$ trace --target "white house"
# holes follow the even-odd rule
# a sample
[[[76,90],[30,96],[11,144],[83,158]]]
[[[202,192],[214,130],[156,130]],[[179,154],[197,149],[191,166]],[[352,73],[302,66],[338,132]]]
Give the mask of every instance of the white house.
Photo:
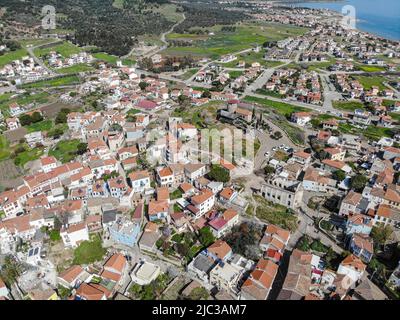
[[[37,143],[43,144],[44,140],[43,139],[42,132],[40,131],[36,131],[38,132],[34,132],[26,134],[24,137],[26,140],[26,141],[31,148],[35,147]]]
[[[144,170],[140,171],[132,172],[129,176],[133,190],[137,193],[143,193],[145,190],[150,188],[150,176],[148,172],[149,171]]]
[[[364,273],[366,269],[366,265],[361,261],[361,259],[353,255],[350,255],[344,259],[339,266],[337,273],[337,274],[346,275],[351,279],[354,283],[360,280]]]
[[[89,240],[89,233],[87,227],[85,223],[77,223],[79,224],[70,225],[69,227],[61,229],[60,235],[61,235],[63,241],[65,246],[68,247],[76,247],[78,246],[80,242]]]
[[[9,293],[9,291],[2,279],[0,277],[0,298],[3,297],[8,297]]]
[[[207,189],[203,189],[200,194],[196,195],[191,198],[191,205],[188,206],[188,208],[192,213],[195,217],[197,219],[199,218],[212,209],[214,205],[215,201],[215,196],[212,192],[212,191]]]
[[[181,123],[177,125],[177,134],[178,138],[185,139],[192,139],[196,137],[197,135],[197,130],[195,126],[191,124],[187,123]]]
[[[41,167],[43,171],[43,172],[47,173],[51,171],[52,170],[57,167],[57,161],[54,157],[50,156],[46,157],[44,157],[40,159]]]
[[[291,117],[291,121],[295,123],[300,126],[305,126],[310,120],[311,122],[311,114],[307,112],[295,112],[297,113],[293,113]]]
[[[186,164],[184,168],[184,172],[187,179],[190,183],[192,183],[197,179],[205,175],[207,171],[206,169],[206,165],[202,164]]]

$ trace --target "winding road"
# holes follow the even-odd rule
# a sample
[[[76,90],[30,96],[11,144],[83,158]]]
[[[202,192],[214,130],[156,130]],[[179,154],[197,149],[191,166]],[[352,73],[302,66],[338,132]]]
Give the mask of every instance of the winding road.
[[[185,14],[183,12],[182,15],[182,19],[175,23],[170,29],[165,32],[161,34],[160,40],[164,43],[164,45],[153,50],[152,50],[141,57],[144,58],[149,58],[154,55],[164,50],[168,47],[168,41],[166,40],[166,36],[171,33],[172,33],[176,26],[177,26],[183,22],[186,18]],[[125,57],[129,56],[133,52],[134,48],[133,48],[129,54]]]

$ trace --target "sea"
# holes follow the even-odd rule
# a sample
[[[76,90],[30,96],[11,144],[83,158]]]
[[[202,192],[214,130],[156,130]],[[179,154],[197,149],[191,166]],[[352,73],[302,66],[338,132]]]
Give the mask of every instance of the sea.
[[[342,1],[337,1],[329,2],[331,1],[299,2],[293,3],[293,5],[297,6],[320,9],[329,9],[341,12],[344,5],[350,5],[354,7],[357,21],[356,24],[356,28],[363,31],[371,33],[384,38],[400,41],[400,0],[346,0]]]

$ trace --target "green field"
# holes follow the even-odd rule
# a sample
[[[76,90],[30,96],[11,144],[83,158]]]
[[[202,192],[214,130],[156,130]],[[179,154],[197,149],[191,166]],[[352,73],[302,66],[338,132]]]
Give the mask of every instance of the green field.
[[[257,204],[256,214],[257,218],[272,224],[277,225],[287,230],[295,231],[297,227],[297,220],[296,216],[289,212],[290,210],[284,206],[272,203],[261,196],[256,195],[254,197]]]
[[[34,149],[27,148],[27,150],[23,152],[18,154],[14,160],[14,163],[17,165],[22,167],[27,163],[31,161],[39,159],[43,154],[44,153],[43,148],[32,148]]]
[[[251,52],[242,53],[238,55],[237,56],[238,59],[234,61],[227,63],[221,64],[224,66],[228,68],[232,67],[232,68],[236,67],[239,61],[244,61],[246,65],[246,66],[250,66],[252,63],[256,62],[260,63],[261,66],[268,68],[276,67],[283,64],[283,62],[277,61],[268,61],[264,59],[264,52],[262,51],[258,52],[250,51]]]
[[[387,106],[385,107],[390,107],[395,105],[396,101],[394,100],[392,100],[384,99],[382,103],[382,105]]]
[[[331,66],[331,65],[335,64],[336,60],[337,59],[331,58],[327,61],[323,62],[302,63],[301,64],[302,66],[306,66],[308,71],[317,71],[320,69],[324,70]]]
[[[127,115],[134,115],[142,112],[141,110],[137,109],[130,109],[127,113]]]
[[[63,43],[52,46],[45,48],[38,48],[34,50],[34,54],[39,57],[40,57],[44,56],[48,54],[52,51],[55,51],[60,54],[65,58],[69,57],[74,54],[80,53],[83,49],[69,42],[63,42]]]
[[[77,73],[91,71],[95,70],[94,69],[92,66],[85,64],[77,64],[72,66],[56,69],[55,68],[55,72],[61,74],[68,74],[73,73],[71,74]]]
[[[242,75],[243,75],[243,71],[229,71],[229,74],[231,79],[235,79]]]
[[[125,66],[134,66],[136,64],[136,60],[135,60],[131,58],[126,58],[128,59],[122,59],[122,64]]]
[[[43,39],[25,39],[17,41],[21,44],[21,46],[25,47],[30,46],[37,46],[42,45],[56,41],[58,40],[56,39],[50,38],[47,38]]]
[[[14,95],[10,93],[0,95],[0,109],[4,116],[7,117],[9,116],[9,105],[14,102],[20,105],[26,105],[32,103],[41,104],[49,102],[50,94],[46,92],[39,92],[41,93],[29,94],[24,95],[16,98],[10,98]]]
[[[94,53],[93,56],[95,58],[111,64],[116,64],[116,62],[120,59],[116,56],[107,54],[107,53],[100,52],[98,53]]]
[[[121,9],[123,8],[124,0],[114,0],[112,5],[117,8]]]
[[[258,94],[274,97],[279,98],[284,98],[284,95],[282,95],[277,92],[264,89],[257,89],[256,92]]]
[[[100,237],[96,236],[93,240],[89,241],[84,241],[75,249],[74,254],[74,264],[80,265],[83,264],[90,264],[95,262],[101,260],[106,253],[106,249],[102,248],[102,242]]]
[[[397,113],[393,112],[388,114],[392,117],[393,121],[394,120],[398,122],[400,122],[400,113]]]
[[[304,145],[305,143],[305,134],[303,130],[296,126],[290,123],[286,120],[270,120],[277,126],[284,131],[291,141],[297,145]]]
[[[50,130],[53,126],[53,124],[51,120],[45,120],[35,123],[33,123],[26,127],[29,133],[34,132],[40,131],[45,132]]]
[[[376,72],[385,71],[385,67],[381,66],[372,65],[368,65],[358,64],[360,65],[356,65],[356,69],[361,70],[359,71],[370,72]]]
[[[9,158],[10,154],[9,144],[5,136],[1,135],[0,136],[0,161],[4,160]]]
[[[339,123],[339,131],[345,134],[347,134],[362,135],[368,139],[375,141],[379,140],[383,137],[389,137],[389,138],[393,137],[393,132],[391,129],[387,128],[378,127],[371,125],[369,126],[365,129],[358,128],[349,124],[345,123],[341,123],[340,125]]]
[[[207,30],[211,30],[216,34],[214,35],[179,34],[175,33],[168,35],[168,39],[180,39],[193,40],[194,46],[174,47],[168,47],[163,53],[167,55],[184,55],[207,56],[216,59],[222,55],[241,51],[263,43],[268,40],[278,40],[305,33],[307,29],[293,26],[274,23],[264,23],[262,24],[251,24],[236,26],[236,32],[231,32],[221,31],[221,26],[216,26],[212,28],[207,28]]]
[[[72,160],[76,157],[76,152],[78,144],[79,146],[80,141],[75,139],[76,140],[67,140],[58,142],[56,146],[52,148],[49,152],[49,156],[53,156],[59,160],[63,163],[64,163],[68,162]]]
[[[78,76],[72,75],[68,75],[70,76],[61,77],[49,80],[43,80],[22,85],[21,88],[36,88],[49,87],[53,87],[69,85],[78,84],[80,80]]]
[[[8,52],[0,56],[0,67],[2,67],[7,64],[11,63],[12,61],[20,59],[25,56],[28,56],[28,52],[24,49],[19,49],[17,50]]]
[[[261,66],[265,68],[273,68],[281,65],[285,63],[284,62],[278,61],[264,60],[263,55],[263,53],[256,53],[252,51],[248,52],[237,55],[238,59],[227,63],[218,63],[222,66],[228,68],[237,68],[239,61],[244,61],[245,63],[245,68],[250,67],[252,63],[256,62],[260,63]]]
[[[94,58],[110,64],[116,65],[117,61],[121,59],[120,58],[116,56],[112,55],[102,52],[98,52],[92,54]],[[125,66],[133,66],[136,64],[136,60],[134,58],[128,57],[130,58],[122,59],[121,60],[122,64]]]
[[[186,72],[179,76],[179,78],[185,80],[189,79],[195,74],[199,71],[199,68],[193,68],[186,71]]]
[[[372,88],[372,86],[376,86],[379,87],[379,90],[383,90],[386,89],[386,86],[382,83],[386,81],[386,78],[381,76],[354,76],[355,79],[359,81],[364,88],[364,90],[368,90]]]
[[[182,13],[176,11],[177,7],[176,5],[172,4],[163,4],[159,6],[151,9],[151,12],[155,13],[156,12],[160,13],[162,15],[168,20],[172,22],[177,22],[183,19],[182,14]],[[115,2],[120,1],[122,0],[115,0]]]
[[[264,99],[256,97],[251,96],[247,96],[242,100],[249,103],[256,103],[267,108],[273,109],[274,110],[280,114],[285,116],[286,117],[290,116],[293,112],[310,112],[313,110],[306,108],[297,106],[282,102],[273,101],[268,99]]]
[[[364,104],[360,102],[356,101],[333,101],[332,104],[335,109],[337,109],[347,111],[353,111],[357,109],[364,109]]]

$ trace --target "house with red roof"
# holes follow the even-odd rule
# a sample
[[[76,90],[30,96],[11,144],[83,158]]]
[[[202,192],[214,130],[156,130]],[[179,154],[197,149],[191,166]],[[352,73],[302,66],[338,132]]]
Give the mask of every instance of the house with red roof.
[[[226,187],[220,192],[219,197],[220,201],[223,203],[229,203],[233,201],[237,196],[238,195],[237,191],[230,187]]]
[[[66,288],[73,288],[77,286],[81,283],[85,281],[89,276],[89,275],[82,267],[78,265],[74,265],[60,273],[59,274],[57,278],[57,280],[58,284]]]
[[[225,212],[217,214],[210,220],[208,221],[208,225],[209,225],[213,234],[216,238],[220,238],[231,230],[231,228],[239,222],[239,217],[238,212],[232,209],[226,209]]]
[[[174,174],[170,167],[165,167],[163,168],[158,168],[157,170],[157,174],[156,178],[159,185],[163,187],[165,186],[168,187],[172,187],[174,184],[175,179],[174,178]]]
[[[149,100],[145,99],[143,100],[142,100],[136,105],[140,108],[146,110],[155,110],[157,107],[157,103],[154,103],[156,102]]]
[[[109,258],[105,264],[104,263],[102,274],[101,272],[101,277],[108,280],[118,283],[122,280],[124,275],[127,271],[128,267],[128,263],[126,259],[123,255],[118,253],[119,254],[115,254]]]
[[[90,284],[86,283],[82,283],[77,290],[75,296],[75,300],[107,300],[107,299],[110,294],[110,292],[105,288],[103,286],[91,283]]]
[[[287,245],[290,238],[290,233],[289,231],[272,224],[269,224],[266,228],[264,235],[260,242],[260,247],[265,251],[269,250],[270,249],[275,250],[280,253],[283,254],[286,246]]]
[[[160,200],[150,200],[149,204],[148,205],[148,212],[149,220],[152,221],[161,220],[165,220],[169,221],[169,205],[168,201],[164,200],[158,201]]]
[[[213,208],[215,201],[215,195],[211,192],[213,191],[206,189],[204,189],[200,192],[201,193],[191,197],[190,201],[191,203],[187,208],[192,214],[196,220],[205,214]]]
[[[373,256],[374,251],[373,240],[367,235],[354,233],[351,238],[349,243],[349,247],[350,251],[351,252],[356,256],[358,257],[366,263],[370,262]]]
[[[240,300],[266,300],[269,294],[278,271],[278,265],[269,260],[261,259],[257,264],[255,270],[251,273],[249,278],[244,282],[241,288],[241,293]]]

